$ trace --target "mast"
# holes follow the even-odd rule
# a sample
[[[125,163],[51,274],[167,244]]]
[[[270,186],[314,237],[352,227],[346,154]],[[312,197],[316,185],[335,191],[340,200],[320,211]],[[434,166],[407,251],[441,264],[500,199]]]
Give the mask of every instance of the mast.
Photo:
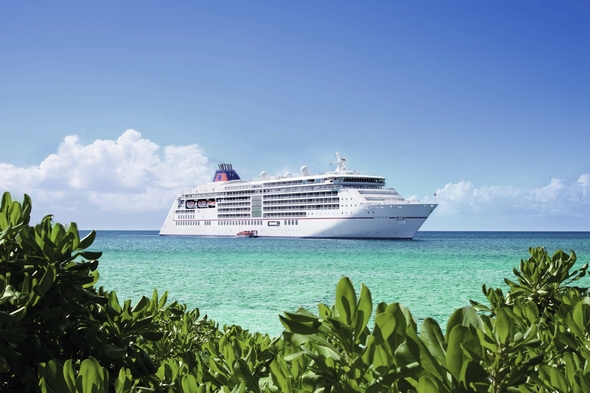
[[[336,152],[337,161],[332,161],[337,163],[337,168],[335,172],[338,173],[340,173],[348,171],[348,169],[345,163],[346,159],[341,157],[339,152]]]

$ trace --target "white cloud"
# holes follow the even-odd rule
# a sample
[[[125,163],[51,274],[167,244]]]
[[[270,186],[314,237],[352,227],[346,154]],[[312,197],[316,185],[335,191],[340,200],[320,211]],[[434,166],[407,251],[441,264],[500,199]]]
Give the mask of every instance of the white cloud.
[[[580,189],[583,197],[589,197],[590,195],[590,174],[585,174],[581,175],[577,182]]]
[[[166,146],[162,149],[155,143],[141,137],[140,133],[134,130],[127,130],[116,140],[97,140],[90,144],[84,146],[75,135],[67,136],[60,146],[57,153],[49,156],[38,166],[21,168],[5,163],[0,163],[0,191],[11,191],[16,199],[19,193],[27,193],[33,198],[34,210],[38,210],[40,205],[50,207],[59,211],[75,211],[80,209],[104,211],[117,211],[122,212],[167,210],[176,194],[208,180],[211,170],[208,160],[202,153],[198,145],[176,146]],[[56,211],[43,211],[44,214]]]
[[[501,230],[590,230],[590,174],[582,174],[577,181],[568,183],[565,179],[553,178],[547,185],[533,188],[486,185],[477,188],[472,181],[461,181],[457,183],[449,183],[436,191],[439,206],[430,220],[434,221],[439,220],[439,225],[435,225],[436,229],[444,229],[446,224],[448,229]],[[421,199],[426,202],[433,202],[433,197]]]

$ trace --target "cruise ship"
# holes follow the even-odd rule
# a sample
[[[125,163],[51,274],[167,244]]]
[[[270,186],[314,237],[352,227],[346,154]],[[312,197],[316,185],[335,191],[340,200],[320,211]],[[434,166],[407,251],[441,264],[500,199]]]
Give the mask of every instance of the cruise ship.
[[[437,206],[437,204],[406,200],[392,188],[386,188],[385,177],[365,175],[349,169],[346,164],[346,160],[336,153],[336,170],[312,175],[306,165],[301,168],[301,174],[296,176],[286,172],[283,176],[270,176],[264,170],[257,180],[242,180],[230,164],[220,164],[213,177],[213,181],[176,196],[159,235],[235,237],[239,234],[252,233],[259,237],[402,239],[412,239],[421,226]]]

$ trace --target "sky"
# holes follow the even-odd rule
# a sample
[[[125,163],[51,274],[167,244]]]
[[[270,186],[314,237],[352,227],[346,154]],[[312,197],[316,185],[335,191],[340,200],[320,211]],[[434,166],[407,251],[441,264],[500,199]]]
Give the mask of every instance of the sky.
[[[387,177],[387,184],[408,199],[440,203],[422,230],[535,231],[590,231],[590,3],[577,1],[239,1],[87,1],[0,2],[0,192],[9,191],[17,201],[26,193],[33,198],[33,222],[50,213],[60,223],[76,222],[83,229],[160,229],[176,194],[211,179],[218,163],[231,163],[243,179],[257,178],[263,169],[272,175],[297,172],[305,164],[314,172],[329,170],[338,150],[353,170]]]

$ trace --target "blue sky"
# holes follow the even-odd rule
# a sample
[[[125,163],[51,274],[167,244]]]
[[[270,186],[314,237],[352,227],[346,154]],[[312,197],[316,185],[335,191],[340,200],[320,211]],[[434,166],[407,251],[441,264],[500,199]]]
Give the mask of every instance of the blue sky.
[[[590,6],[586,2],[520,1],[461,1],[455,2],[397,1],[335,2],[286,1],[58,2],[0,2],[0,191],[10,190],[17,199],[25,192],[33,197],[35,219],[52,212],[60,223],[74,221],[86,229],[159,229],[175,194],[210,178],[218,162],[231,162],[242,178],[255,178],[263,169],[272,174],[296,173],[304,163],[314,170],[326,170],[338,150],[353,169],[384,176],[404,196],[431,202],[436,191],[440,205],[422,229],[432,230],[590,230]]]

